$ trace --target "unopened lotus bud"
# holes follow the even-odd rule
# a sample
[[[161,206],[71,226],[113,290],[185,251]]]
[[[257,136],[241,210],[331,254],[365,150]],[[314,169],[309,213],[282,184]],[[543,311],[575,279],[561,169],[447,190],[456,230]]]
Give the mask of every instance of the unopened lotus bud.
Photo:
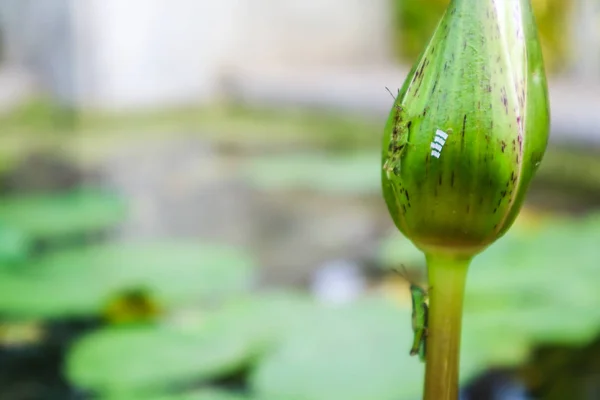
[[[475,255],[505,233],[518,214],[530,182],[545,152],[549,129],[549,110],[545,72],[533,14],[529,0],[452,0],[427,46],[413,67],[397,95],[385,128],[382,163],[382,181],[384,197],[396,226],[420,248],[427,252],[445,250]]]

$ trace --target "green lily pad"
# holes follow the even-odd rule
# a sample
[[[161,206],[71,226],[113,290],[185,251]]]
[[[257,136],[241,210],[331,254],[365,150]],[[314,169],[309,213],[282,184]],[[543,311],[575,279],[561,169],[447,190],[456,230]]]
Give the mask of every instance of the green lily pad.
[[[581,345],[594,338],[600,327],[600,292],[595,288],[600,280],[600,253],[597,248],[600,235],[600,214],[581,219],[569,219],[563,218],[544,223],[544,228],[535,230],[514,229],[475,258],[470,268],[467,280],[461,358],[461,369],[469,368],[474,373],[493,364],[512,365],[521,363],[527,358],[534,343],[549,341],[562,344]],[[407,240],[397,234],[384,240],[380,253],[383,266],[401,263],[410,264],[412,251]],[[467,376],[465,372],[461,371],[461,379]],[[415,254],[415,263],[419,260]]]
[[[264,157],[248,163],[244,168],[243,177],[250,184],[261,189],[270,190],[311,190],[339,194],[375,194],[381,192],[380,181],[380,156],[378,152],[340,156],[335,156],[324,154],[307,154]]]
[[[188,331],[167,327],[106,329],[94,333],[77,342],[69,354],[67,364],[67,375],[72,382],[80,387],[100,393],[144,393],[166,391],[182,384],[205,381],[234,371],[247,353],[246,342],[236,342],[221,339],[220,332],[212,329]]]
[[[0,268],[0,312],[19,317],[51,317],[98,314],[108,299],[116,293],[138,287],[144,287],[154,294],[160,303],[168,307],[198,300],[213,300],[223,298],[246,291],[253,284],[255,266],[250,256],[241,250],[220,245],[203,244],[194,242],[164,242],[152,243],[133,243],[98,245],[51,254],[16,268]]]
[[[252,356],[257,356],[269,349],[289,334],[303,329],[313,315],[321,309],[320,305],[307,295],[293,292],[275,291],[270,291],[261,294],[238,298],[228,304],[208,321],[207,325],[212,326],[222,332],[222,336],[230,337],[232,341],[247,341],[252,350]]]
[[[594,216],[590,219],[560,220],[550,224],[535,234],[526,236],[509,233],[483,253],[475,258],[469,272],[465,305],[465,326],[463,332],[469,332],[471,339],[479,344],[464,348],[468,358],[471,351],[480,357],[487,356],[489,362],[503,362],[516,364],[525,360],[528,346],[538,342],[553,342],[578,345],[593,339],[600,327],[600,293],[595,289],[600,278],[600,254],[597,249],[600,232],[600,219]]]
[[[222,376],[230,372],[239,370],[250,364],[290,332],[298,329],[319,308],[309,298],[298,294],[279,292],[268,292],[252,298],[242,298],[233,301],[217,312],[205,316],[202,324],[186,328],[165,327],[159,328],[142,328],[134,330],[114,329],[101,331],[81,340],[69,354],[68,375],[75,384],[84,388],[106,393],[115,391],[131,393],[152,390],[165,390],[178,383],[198,382]]]
[[[13,228],[35,239],[42,240],[48,240],[106,229],[112,227],[121,222],[125,215],[125,206],[121,198],[112,194],[93,189],[82,188],[61,194],[33,195],[22,195],[0,198],[0,224]]]
[[[261,397],[284,400],[292,399],[315,400],[327,400],[334,399],[357,400],[376,399],[380,400],[416,397],[421,393],[423,378],[423,364],[408,355],[412,335],[409,310],[396,307],[391,302],[381,299],[365,299],[356,303],[338,308],[328,308],[314,315],[304,327],[286,337],[277,349],[262,359],[251,377],[251,384],[255,392]]]
[[[20,263],[26,260],[30,255],[32,247],[32,241],[30,237],[22,231],[5,226],[0,226],[0,265],[9,264]]]
[[[140,395],[132,394],[112,396],[104,396],[100,397],[100,400],[251,400],[248,397],[238,394],[216,389],[202,389],[197,391],[188,393],[178,394],[149,395],[145,394]]]

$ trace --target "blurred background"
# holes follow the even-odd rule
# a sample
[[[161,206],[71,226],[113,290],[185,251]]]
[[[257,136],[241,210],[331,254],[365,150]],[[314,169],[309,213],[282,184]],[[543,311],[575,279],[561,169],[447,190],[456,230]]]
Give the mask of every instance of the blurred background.
[[[425,282],[424,256],[394,229],[380,192],[379,148],[384,123],[393,101],[385,87],[397,90],[449,0],[0,0],[0,400],[100,399],[125,400],[415,400],[421,397],[424,365],[408,355],[411,340],[409,284],[392,270],[403,263],[414,280]],[[462,399],[600,399],[600,175],[600,0],[533,0],[549,77],[552,112],[551,145],[514,229],[473,262],[468,281],[462,343]]]

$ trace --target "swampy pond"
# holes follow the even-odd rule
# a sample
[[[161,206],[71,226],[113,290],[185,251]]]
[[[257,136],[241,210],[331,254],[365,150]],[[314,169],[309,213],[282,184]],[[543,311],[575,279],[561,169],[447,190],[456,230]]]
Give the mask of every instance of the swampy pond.
[[[83,399],[172,400],[393,400],[418,399],[422,389],[423,365],[408,355],[411,338],[408,284],[393,271],[402,263],[416,277],[423,279],[424,257],[394,229],[380,194],[379,157],[381,121],[304,111],[261,111],[227,107],[118,117],[60,114],[39,104],[4,118],[0,145],[0,399],[23,400]],[[551,148],[516,225],[506,236],[475,260],[470,271],[464,317],[462,360],[463,399],[498,398],[599,399],[600,315],[600,212],[600,171],[596,153]]]

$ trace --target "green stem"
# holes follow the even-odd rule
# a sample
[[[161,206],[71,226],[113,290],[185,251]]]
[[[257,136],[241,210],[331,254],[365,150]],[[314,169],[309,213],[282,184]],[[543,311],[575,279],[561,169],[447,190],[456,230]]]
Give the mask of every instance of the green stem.
[[[467,273],[472,257],[458,256],[451,256],[438,253],[434,254],[430,253],[427,257],[429,284],[430,289],[429,298],[429,307],[425,386],[424,400],[458,400],[459,387],[460,343],[464,291]]]

